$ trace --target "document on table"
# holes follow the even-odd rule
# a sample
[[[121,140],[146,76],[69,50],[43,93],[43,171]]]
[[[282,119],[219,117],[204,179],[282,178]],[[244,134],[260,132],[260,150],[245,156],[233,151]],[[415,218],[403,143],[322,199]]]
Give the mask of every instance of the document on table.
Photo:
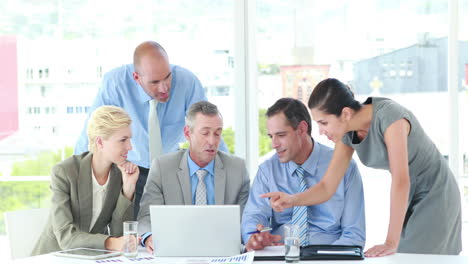
[[[283,256],[284,258],[285,252],[285,246],[283,245],[279,246],[268,246],[263,249],[255,251],[255,257],[260,257],[279,256]]]
[[[96,261],[96,263],[100,263],[104,264],[111,263],[121,263],[144,264],[196,264],[212,264],[216,263],[223,264],[253,264],[254,252],[249,252],[244,254],[228,257],[152,257],[154,256],[131,259],[128,259],[124,257],[114,258],[103,260]]]
[[[208,263],[212,263],[237,264],[252,264],[253,262],[254,256],[254,252],[248,252],[240,255],[229,257],[215,258],[211,258],[210,262]]]

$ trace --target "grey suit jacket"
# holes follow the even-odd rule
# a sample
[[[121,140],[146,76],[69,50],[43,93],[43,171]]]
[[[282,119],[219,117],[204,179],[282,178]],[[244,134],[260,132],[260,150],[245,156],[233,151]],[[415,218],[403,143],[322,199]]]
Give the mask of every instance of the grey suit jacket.
[[[52,192],[52,198],[50,214],[46,226],[33,250],[32,255],[37,255],[71,248],[82,247],[105,249],[105,240],[110,236],[123,236],[123,221],[132,220],[133,216],[133,203],[122,195],[122,178],[120,170],[113,164],[110,172],[107,193],[104,199],[103,208],[94,225],[90,231],[93,203],[91,163],[92,153],[86,152],[80,155],[75,155],[57,164],[52,170],[50,187]]]
[[[192,196],[187,157],[189,150],[180,150],[180,151],[161,156],[160,158],[153,160],[140,204],[140,210],[138,215],[139,227],[139,234],[141,235],[151,230],[149,205],[192,205]],[[243,159],[218,151],[215,159],[214,170],[215,204],[220,205],[240,205],[241,209],[240,215],[242,215],[243,209],[248,199],[250,185],[250,181],[245,164]]]

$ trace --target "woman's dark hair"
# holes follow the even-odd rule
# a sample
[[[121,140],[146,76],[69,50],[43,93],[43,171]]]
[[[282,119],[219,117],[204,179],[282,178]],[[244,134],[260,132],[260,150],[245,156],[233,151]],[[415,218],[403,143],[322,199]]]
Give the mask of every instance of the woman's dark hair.
[[[296,130],[298,126],[301,121],[305,121],[308,127],[307,131],[308,135],[311,135],[311,119],[308,111],[305,105],[300,101],[296,99],[290,98],[282,98],[278,100],[267,110],[266,115],[269,118],[279,113],[283,112],[290,126],[295,130]]]
[[[312,93],[308,102],[308,106],[311,110],[315,108],[328,114],[332,114],[339,117],[341,115],[343,107],[348,107],[354,110],[358,111],[362,107],[361,103],[354,99],[354,95],[351,90],[347,85],[336,79],[332,78],[330,78],[323,80],[317,84]]]

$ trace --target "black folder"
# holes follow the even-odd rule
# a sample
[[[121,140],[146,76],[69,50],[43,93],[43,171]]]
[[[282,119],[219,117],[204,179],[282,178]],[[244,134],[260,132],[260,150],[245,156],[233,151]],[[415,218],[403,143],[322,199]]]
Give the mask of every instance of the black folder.
[[[337,245],[309,245],[300,248],[300,260],[363,260],[364,258],[363,251],[361,246]],[[256,261],[260,261],[285,260],[285,256],[255,256],[254,259]]]

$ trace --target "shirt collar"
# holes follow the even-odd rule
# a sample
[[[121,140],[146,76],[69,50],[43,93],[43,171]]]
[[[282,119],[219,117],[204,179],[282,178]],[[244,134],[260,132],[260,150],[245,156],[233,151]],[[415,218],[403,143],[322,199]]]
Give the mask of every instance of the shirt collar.
[[[215,160],[214,159],[210,162],[204,167],[202,168],[197,165],[191,158],[190,155],[190,151],[187,157],[189,169],[189,175],[191,176],[195,174],[199,169],[203,169],[207,171],[209,174],[214,175],[214,164]]]
[[[292,176],[297,168],[300,166],[304,169],[305,173],[306,171],[308,173],[303,176],[311,175],[309,176],[314,176],[316,173],[320,156],[321,148],[322,148],[320,144],[318,143],[313,139],[312,138],[313,148],[312,152],[306,160],[302,165],[299,165],[292,161],[292,160],[288,162],[288,174]]]

